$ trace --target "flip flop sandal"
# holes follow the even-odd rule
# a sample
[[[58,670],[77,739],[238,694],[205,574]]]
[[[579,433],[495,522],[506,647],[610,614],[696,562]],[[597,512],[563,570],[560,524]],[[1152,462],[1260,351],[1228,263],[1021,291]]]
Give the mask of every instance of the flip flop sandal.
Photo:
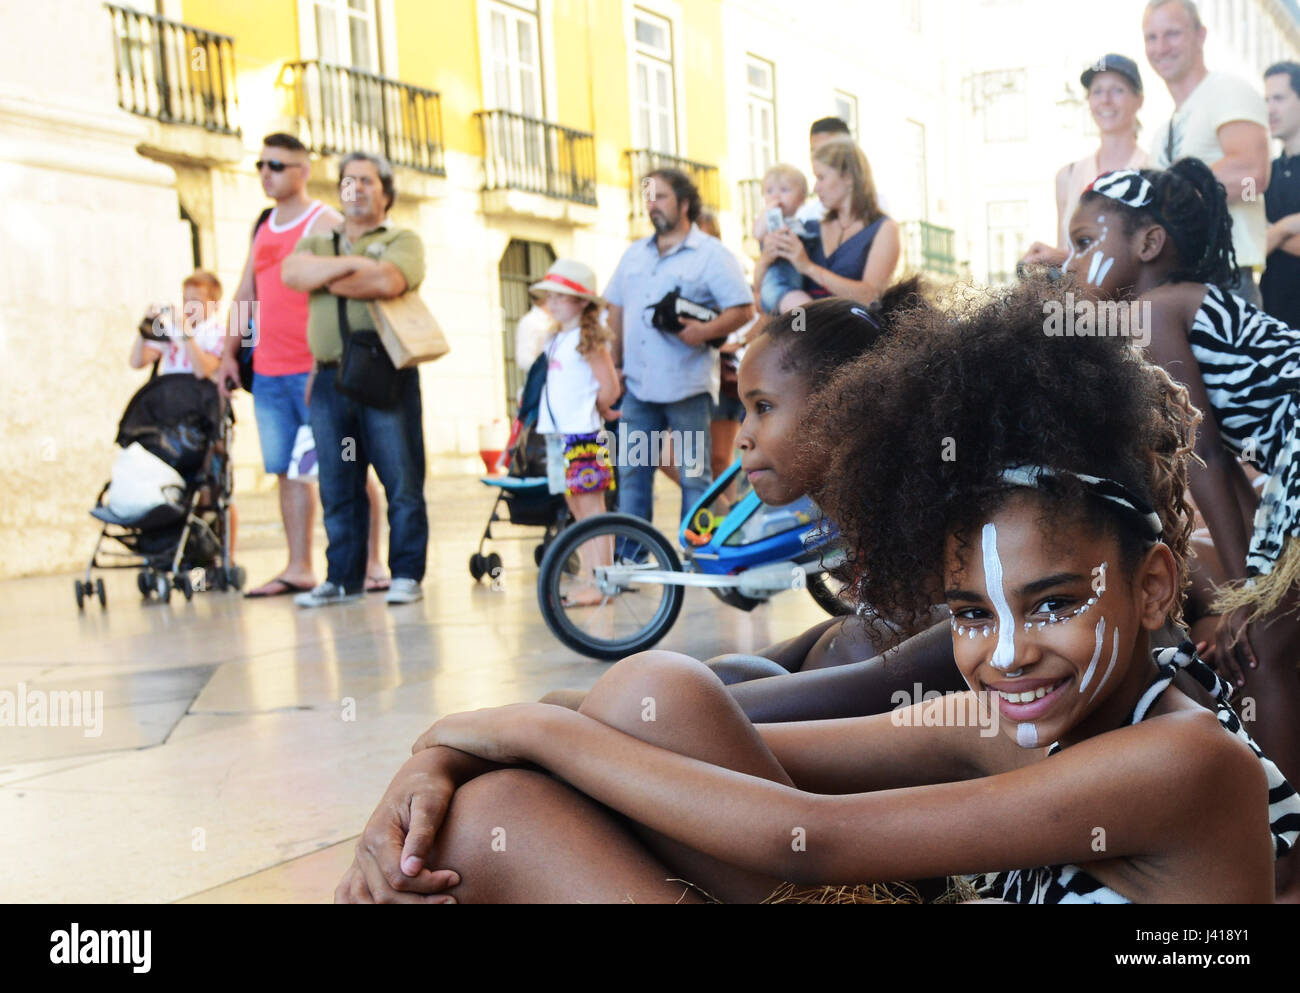
[[[391,586],[391,580],[389,577],[377,578],[367,576],[364,585],[364,589],[365,593],[381,592],[389,590]]]
[[[311,591],[314,587],[291,582],[280,577],[276,577],[270,581],[263,587],[245,594],[245,598],[269,598]],[[278,589],[267,590],[266,587],[270,587],[274,584],[280,584]]]

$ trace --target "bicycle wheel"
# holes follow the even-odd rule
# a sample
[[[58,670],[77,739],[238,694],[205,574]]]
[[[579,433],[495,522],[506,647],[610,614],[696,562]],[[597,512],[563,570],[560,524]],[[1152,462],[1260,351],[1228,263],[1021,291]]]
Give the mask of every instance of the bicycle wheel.
[[[834,579],[827,573],[817,573],[807,576],[807,590],[817,604],[831,616],[845,616],[855,612],[854,604],[844,596],[844,584]]]
[[[663,536],[647,522],[627,514],[598,514],[564,529],[550,544],[539,568],[538,595],[542,614],[550,630],[565,646],[590,657],[612,661],[652,647],[670,630],[682,608],[684,587],[656,581],[635,581],[636,572],[681,572],[677,553]],[[613,564],[623,571],[598,587],[593,576],[579,565],[584,550],[593,566],[610,562],[615,547],[619,549],[619,560]]]

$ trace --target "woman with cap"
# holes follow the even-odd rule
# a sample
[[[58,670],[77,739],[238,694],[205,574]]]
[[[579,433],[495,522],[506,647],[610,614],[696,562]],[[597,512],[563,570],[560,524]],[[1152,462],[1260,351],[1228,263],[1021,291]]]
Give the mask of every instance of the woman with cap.
[[[1038,241],[1034,243],[1021,261],[1027,264],[1062,265],[1068,255],[1068,223],[1083,192],[1099,176],[1114,170],[1146,168],[1150,158],[1137,142],[1137,115],[1143,104],[1143,88],[1140,73],[1135,62],[1121,55],[1107,53],[1081,75],[1081,82],[1087,93],[1089,108],[1100,135],[1100,145],[1096,151],[1061,169],[1055,178],[1058,213],[1058,245],[1053,247]]]
[[[554,494],[564,494],[575,521],[605,511],[605,493],[615,486],[609,450],[602,437],[603,420],[615,420],[620,413],[612,409],[621,389],[608,344],[612,336],[600,319],[604,304],[595,292],[595,274],[588,266],[575,260],[558,259],[531,291],[542,296],[541,304],[554,321],[546,344],[547,378],[540,398],[538,431],[546,436],[549,490]],[[608,539],[594,539],[579,548],[583,575],[591,579],[594,568],[613,561]],[[604,599],[593,582],[567,595],[566,605],[597,605]]]

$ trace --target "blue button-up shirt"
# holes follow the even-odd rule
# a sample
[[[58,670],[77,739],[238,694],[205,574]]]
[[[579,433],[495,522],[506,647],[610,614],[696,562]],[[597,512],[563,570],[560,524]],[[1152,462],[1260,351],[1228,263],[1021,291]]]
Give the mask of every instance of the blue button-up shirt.
[[[682,297],[718,311],[753,303],[753,296],[737,258],[718,240],[692,225],[685,239],[661,257],[653,235],[629,245],[607,287],[604,298],[611,304],[623,308],[623,365],[628,391],[642,402],[671,403],[711,391],[712,374],[717,352],[706,345],[697,347],[684,344],[677,335],[658,330],[651,325],[651,310],[670,290],[677,289]]]

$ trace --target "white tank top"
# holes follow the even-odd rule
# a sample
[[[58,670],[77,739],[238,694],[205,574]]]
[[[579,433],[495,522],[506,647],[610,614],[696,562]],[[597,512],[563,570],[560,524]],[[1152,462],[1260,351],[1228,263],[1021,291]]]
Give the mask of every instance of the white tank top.
[[[548,372],[546,384],[541,395],[538,430],[543,433],[568,434],[598,433],[602,426],[596,406],[599,384],[586,358],[578,353],[577,348],[580,338],[580,328],[566,331],[561,331],[548,341],[544,352],[548,357]]]

